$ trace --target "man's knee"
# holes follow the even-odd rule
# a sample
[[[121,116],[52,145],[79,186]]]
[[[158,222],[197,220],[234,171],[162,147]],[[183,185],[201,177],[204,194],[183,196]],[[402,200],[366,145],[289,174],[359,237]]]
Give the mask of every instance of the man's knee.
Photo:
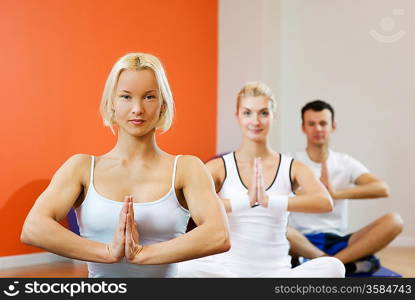
[[[385,214],[382,218],[385,225],[386,223],[388,227],[393,233],[395,233],[396,235],[402,232],[403,228],[403,220],[401,216],[398,213],[394,212],[393,213],[389,213]]]
[[[297,230],[290,226],[287,226],[287,230],[286,235],[287,239],[291,242],[292,241],[294,241],[300,237],[304,237],[302,233],[301,233]]]

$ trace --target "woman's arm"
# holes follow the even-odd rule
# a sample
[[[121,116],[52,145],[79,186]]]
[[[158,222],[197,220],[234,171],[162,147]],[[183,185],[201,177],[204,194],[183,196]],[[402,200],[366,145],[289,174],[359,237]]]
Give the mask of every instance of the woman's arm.
[[[177,175],[177,182],[176,186],[182,187],[185,198],[192,217],[197,226],[196,228],[178,237],[168,241],[147,245],[141,249],[136,245],[139,253],[135,257],[129,258],[130,262],[138,264],[163,264],[183,261],[228,251],[230,247],[227,219],[224,209],[215,191],[212,179],[207,169],[199,159],[193,156],[183,156],[178,160]],[[134,239],[127,235],[127,245],[134,247],[131,243]],[[127,248],[126,253],[134,253],[136,250],[129,251]],[[127,221],[127,229],[131,228]]]
[[[68,212],[75,202],[82,191],[85,174],[89,174],[90,156],[84,155],[74,155],[67,160],[54,175],[49,185],[46,189],[38,198],[29,213],[24,223],[21,235],[21,241],[26,244],[45,249],[46,250],[67,257],[88,261],[111,263],[118,261],[124,256],[124,245],[116,245],[122,242],[123,234],[120,235],[121,241],[119,239],[114,245],[108,245],[83,238],[79,236],[62,226],[59,221],[66,217]],[[124,231],[122,221],[125,225],[125,217],[121,212],[119,231]]]
[[[220,192],[223,183],[226,178],[226,172],[224,163],[223,158],[218,158],[211,160],[206,163],[206,166],[209,172],[212,177],[215,187],[216,194]],[[219,198],[224,206],[226,212],[228,213],[232,212],[231,203],[230,199],[224,199],[219,197]]]
[[[330,212],[333,208],[333,202],[328,192],[321,182],[315,176],[309,167],[301,162],[294,160],[292,166],[292,178],[295,185],[300,187],[301,189],[295,197],[290,197],[288,201],[288,211],[296,212],[315,213]]]
[[[257,169],[257,162],[258,158],[254,158],[254,167],[252,171],[253,180],[252,183],[248,189],[248,197],[246,203],[239,201],[233,201],[233,199],[220,198],[225,209],[226,213],[231,213],[235,211],[252,208],[259,205],[258,200],[259,192],[258,194],[258,189],[262,187],[259,186],[258,181],[259,173]],[[215,184],[215,188],[217,193],[219,192],[226,178],[226,171],[224,162],[222,158],[218,158],[208,162],[206,165],[212,177]],[[261,180],[262,183],[262,177]]]

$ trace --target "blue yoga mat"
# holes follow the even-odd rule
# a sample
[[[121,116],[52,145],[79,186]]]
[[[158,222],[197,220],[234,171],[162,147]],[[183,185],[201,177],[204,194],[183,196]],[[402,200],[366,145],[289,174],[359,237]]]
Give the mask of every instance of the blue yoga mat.
[[[69,229],[73,232],[79,235],[80,235],[79,229],[77,221],[75,212],[73,208],[71,208],[67,216],[68,226],[69,224]]]
[[[371,274],[369,273],[351,274],[346,275],[346,277],[402,277],[402,275],[395,272],[385,267],[381,266],[379,270]]]

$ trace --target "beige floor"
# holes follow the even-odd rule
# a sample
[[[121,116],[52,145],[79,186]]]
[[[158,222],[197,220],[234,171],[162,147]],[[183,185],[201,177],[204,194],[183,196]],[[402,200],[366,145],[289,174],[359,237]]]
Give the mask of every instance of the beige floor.
[[[415,278],[415,248],[411,247],[387,247],[376,254],[381,260],[382,265],[400,274],[404,277]]]
[[[82,263],[76,263],[70,261],[66,262],[62,262],[36,265],[25,267],[12,268],[0,270],[0,277],[43,277],[59,277],[63,278],[72,277],[87,277],[87,273],[88,275],[86,264]]]
[[[84,263],[61,262],[59,263],[55,263],[38,265],[26,267],[13,268],[0,270],[0,277],[87,277],[87,269]],[[381,259],[382,265],[396,272],[401,274],[405,277],[415,278],[415,248],[411,247],[389,247],[376,254]]]

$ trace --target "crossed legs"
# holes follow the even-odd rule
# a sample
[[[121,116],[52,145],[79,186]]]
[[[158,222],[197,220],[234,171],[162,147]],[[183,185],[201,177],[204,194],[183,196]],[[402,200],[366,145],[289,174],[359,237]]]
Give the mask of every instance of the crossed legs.
[[[375,253],[383,248],[391,242],[403,229],[403,221],[399,214],[395,213],[388,213],[369,224],[351,235],[349,242],[347,247],[340,251],[334,256],[343,262],[344,264],[355,261],[361,258]],[[293,257],[302,256],[310,259],[323,256],[327,256],[327,254],[313,245],[306,237],[296,230],[294,228],[288,227],[287,234],[287,239],[289,240],[291,248],[290,253]]]

